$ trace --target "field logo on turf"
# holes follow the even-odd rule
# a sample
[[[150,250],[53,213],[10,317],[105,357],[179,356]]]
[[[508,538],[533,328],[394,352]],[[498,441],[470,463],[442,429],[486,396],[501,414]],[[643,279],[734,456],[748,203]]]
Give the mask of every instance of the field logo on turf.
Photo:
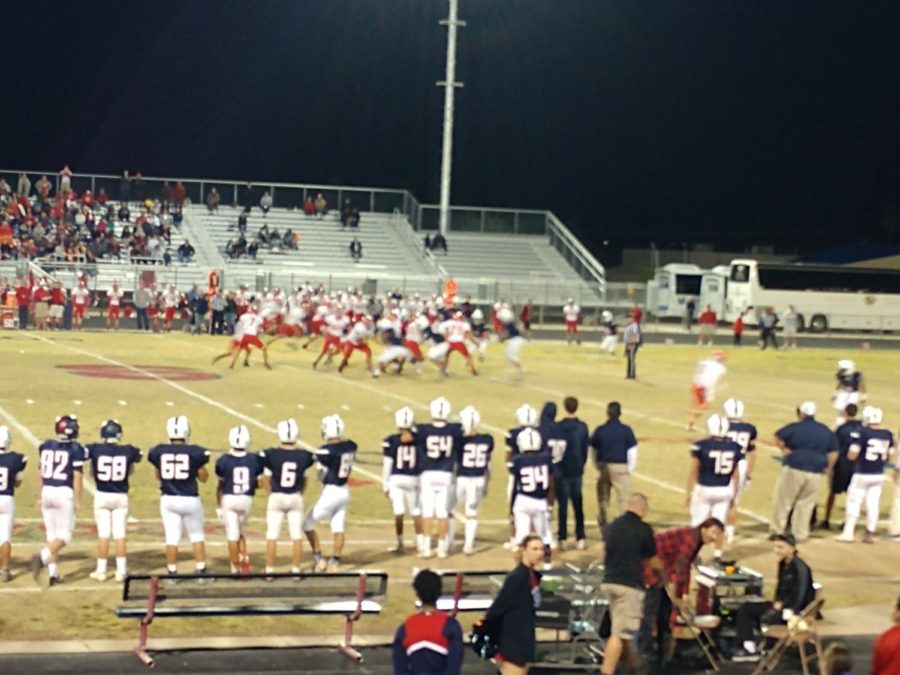
[[[131,369],[120,365],[76,364],[57,366],[57,367],[75,374],[88,377],[121,380],[154,380],[158,378],[162,378],[173,381],[201,381],[219,379],[221,375],[186,367],[146,365],[138,365]]]

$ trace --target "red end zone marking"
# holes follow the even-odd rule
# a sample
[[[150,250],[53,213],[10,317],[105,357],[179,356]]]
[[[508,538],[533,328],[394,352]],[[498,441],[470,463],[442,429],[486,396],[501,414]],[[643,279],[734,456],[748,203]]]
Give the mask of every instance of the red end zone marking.
[[[121,366],[115,365],[78,364],[74,365],[63,365],[57,367],[82,376],[98,378],[125,380],[153,380],[158,377],[173,381],[201,381],[219,379],[220,375],[191,368],[169,366],[137,365],[133,367],[147,372],[141,372]]]
[[[370,480],[361,480],[357,479],[350,477],[352,478],[348,478],[347,482],[350,487],[361,487],[372,484],[374,482]]]

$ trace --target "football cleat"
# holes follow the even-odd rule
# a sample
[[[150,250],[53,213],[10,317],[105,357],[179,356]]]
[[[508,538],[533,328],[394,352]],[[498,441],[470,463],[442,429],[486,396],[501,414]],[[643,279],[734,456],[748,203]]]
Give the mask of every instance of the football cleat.
[[[56,436],[62,440],[73,440],[77,439],[79,432],[79,425],[76,415],[64,415],[56,418],[55,425]]]
[[[230,429],[228,434],[229,444],[232,449],[239,450],[247,450],[251,440],[250,432],[246,425],[240,425]]]
[[[179,440],[188,441],[190,434],[190,426],[188,418],[184,415],[167,418],[166,427],[167,437],[171,440]]]
[[[96,570],[89,574],[89,578],[93,579],[100,582],[105,582],[107,578],[106,572],[101,572]]]
[[[7,583],[11,581],[13,577],[9,569],[0,570],[0,582]]]
[[[414,422],[414,413],[412,409],[408,407],[403,407],[395,412],[395,423],[398,429],[412,429]]]
[[[720,438],[724,437],[728,432],[730,426],[728,420],[725,416],[713,414],[707,420],[707,429],[710,436]]]
[[[284,444],[295,444],[299,436],[299,428],[297,422],[292,418],[288,418],[277,423],[277,435],[280,442]]]
[[[535,429],[529,427],[521,431],[517,437],[517,445],[520,452],[532,452],[539,451],[543,445],[540,433]]]
[[[64,583],[63,577],[59,576],[60,575],[57,575],[49,577],[48,587],[53,587]]]
[[[127,577],[127,573],[117,571],[114,578],[117,583],[123,583]]]
[[[538,420],[538,415],[536,410],[530,404],[524,404],[516,410],[516,418],[519,425],[526,427],[532,427],[536,425]]]
[[[735,420],[740,420],[744,414],[744,405],[742,401],[734,398],[730,398],[723,403],[723,412],[728,419]]]
[[[585,539],[578,539],[576,545],[576,549],[579,550],[585,550],[586,548],[586,543]]]
[[[326,571],[327,564],[326,560],[320,555],[322,554],[317,554],[314,559],[315,560],[313,570],[314,572],[319,573]]]
[[[123,429],[120,423],[114,419],[108,419],[100,426],[100,435],[102,439],[108,442],[117,441],[121,440],[123,433]]]
[[[450,402],[445,398],[441,396],[433,400],[430,404],[429,408],[432,419],[436,421],[445,421],[449,419],[452,409]],[[440,371],[446,375],[446,371]]]
[[[843,543],[850,543],[854,542],[854,537],[851,535],[847,535],[843,533],[835,537],[835,541]]]

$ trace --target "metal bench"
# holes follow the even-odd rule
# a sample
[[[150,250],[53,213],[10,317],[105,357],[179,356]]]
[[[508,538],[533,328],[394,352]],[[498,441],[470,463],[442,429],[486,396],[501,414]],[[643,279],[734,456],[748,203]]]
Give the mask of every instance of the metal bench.
[[[363,656],[351,646],[354,624],[363,614],[378,614],[382,609],[381,601],[386,594],[388,575],[383,572],[360,572],[355,573],[319,574],[312,573],[231,575],[223,574],[157,576],[153,575],[129,575],[124,582],[122,604],[115,611],[119,618],[140,620],[139,642],[133,653],[145,664],[151,667],[155,664],[147,649],[148,629],[155,618],[281,615],[345,615],[345,638],[339,649],[345,656],[361,664]]]

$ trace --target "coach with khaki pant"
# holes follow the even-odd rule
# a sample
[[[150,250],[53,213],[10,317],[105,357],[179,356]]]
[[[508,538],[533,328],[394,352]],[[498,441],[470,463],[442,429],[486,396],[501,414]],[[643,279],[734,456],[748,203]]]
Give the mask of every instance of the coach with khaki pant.
[[[776,432],[776,441],[783,454],[783,467],[775,489],[773,514],[770,530],[773,535],[784,535],[789,528],[798,544],[808,539],[811,519],[821,487],[823,477],[831,472],[838,455],[838,441],[833,432],[825,425],[815,420],[816,404],[807,400],[797,408],[798,421],[783,427]]]
[[[620,421],[621,413],[621,404],[614,400],[607,405],[607,422],[595,429],[591,437],[591,446],[594,450],[595,465],[599,473],[596,489],[599,508],[598,521],[601,531],[608,524],[608,513],[612,490],[616,492],[618,513],[623,514],[625,507],[625,502],[631,491],[631,476],[636,466],[638,445],[632,429]]]

